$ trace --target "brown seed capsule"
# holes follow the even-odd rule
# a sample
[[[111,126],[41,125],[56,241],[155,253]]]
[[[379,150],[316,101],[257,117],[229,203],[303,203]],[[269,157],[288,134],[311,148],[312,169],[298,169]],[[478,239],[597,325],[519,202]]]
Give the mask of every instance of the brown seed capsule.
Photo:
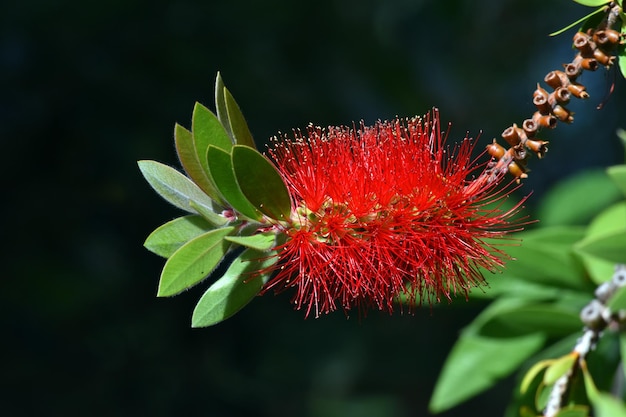
[[[610,29],[604,30],[599,30],[594,33],[593,38],[595,42],[604,47],[608,47],[609,48],[619,44],[620,40],[620,34],[616,30]]]
[[[568,92],[569,90],[571,94],[580,99],[584,99],[589,98],[589,94],[585,91],[586,89],[585,85],[579,84],[571,84],[567,86]]]
[[[574,78],[578,76],[582,71],[581,63],[582,59],[582,58],[565,65],[564,67],[566,75],[570,78]]]
[[[537,111],[533,115],[533,119],[539,126],[549,128],[555,128],[557,123],[557,121],[556,117],[551,114],[548,114],[544,115]]]
[[[542,158],[548,150],[547,146],[548,142],[547,141],[537,140],[527,140],[525,144],[530,150],[536,153],[539,158]]]
[[[505,154],[505,150],[502,146],[497,143],[495,139],[494,139],[492,143],[492,144],[486,146],[488,154],[494,158],[499,159]]]
[[[570,84],[569,79],[565,73],[561,71],[555,70],[547,74],[544,80],[547,84],[553,88],[561,87],[565,87]]]
[[[508,168],[509,172],[514,176],[519,179],[522,178],[526,178],[528,177],[526,173],[525,174],[525,169],[520,165],[514,161],[513,161],[509,164]]]
[[[601,64],[606,66],[611,64],[612,62],[612,56],[608,55],[601,50],[600,49],[596,49],[593,53],[593,57]]]
[[[540,96],[547,100],[549,95],[548,92],[537,83],[537,87],[535,91],[533,93],[533,99],[538,96]]]
[[[593,58],[585,58],[581,60],[581,67],[586,70],[591,71],[595,71],[598,69],[599,65],[597,60]]]
[[[526,134],[527,137],[533,137],[536,133],[539,127],[537,123],[532,119],[526,119],[522,124],[522,128]]]
[[[517,128],[516,124],[513,124],[513,126],[509,127],[501,134],[502,138],[506,140],[511,146],[514,146],[520,143],[521,140]]]
[[[570,100],[571,95],[568,89],[566,88],[560,87],[555,90],[553,94],[556,102],[563,105],[568,104]]]
[[[580,51],[583,55],[587,57],[592,55],[594,49],[590,43],[590,39],[589,35],[581,32],[577,32],[574,36],[573,41],[574,47]]]
[[[548,100],[549,96],[537,95],[533,98],[533,103],[541,114],[549,114],[551,110],[551,107]]]
[[[569,110],[562,106],[558,105],[556,105],[553,109],[552,111],[555,116],[561,121],[566,123],[570,123],[573,121],[573,117],[572,112],[569,111]]]

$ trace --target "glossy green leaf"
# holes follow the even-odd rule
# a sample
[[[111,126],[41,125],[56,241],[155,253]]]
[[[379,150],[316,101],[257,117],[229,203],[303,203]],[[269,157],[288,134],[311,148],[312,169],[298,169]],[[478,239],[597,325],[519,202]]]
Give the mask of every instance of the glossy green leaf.
[[[582,365],[583,377],[587,395],[593,407],[595,417],[626,417],[626,408],[623,402],[606,393],[602,392],[598,390],[588,369],[586,363],[582,360]]]
[[[228,117],[228,113],[225,100],[224,93],[225,88],[220,72],[218,72],[216,77],[215,86],[215,102],[217,115],[218,119],[230,137],[232,142],[234,142],[234,136],[233,136]]]
[[[541,227],[563,225],[585,225],[595,216],[611,204],[623,198],[619,189],[607,174],[605,170],[594,170],[583,172],[570,177],[560,182],[549,190],[543,198],[538,208],[536,217],[541,220]]]
[[[610,0],[574,0],[575,2],[585,6],[594,7],[596,7],[601,6],[610,2]]]
[[[228,114],[228,119],[233,136],[236,144],[243,145],[256,149],[256,146],[246,121],[239,107],[234,98],[228,89],[225,86],[223,90],[224,98]]]
[[[545,338],[540,334],[530,334],[523,336],[511,338],[487,338],[475,334],[464,332],[453,348],[445,364],[436,386],[428,408],[435,413],[444,411],[493,386],[497,381],[513,372],[522,362],[539,349],[543,345]]]
[[[212,199],[217,202],[221,202],[220,197],[202,165],[196,152],[193,135],[189,130],[176,123],[174,133],[175,141],[175,145],[178,157],[184,169],[191,179]]]
[[[242,246],[260,251],[267,251],[274,247],[276,243],[276,234],[272,232],[268,232],[266,233],[261,233],[249,236],[230,236],[226,237],[227,240]]]
[[[232,154],[232,164],[239,187],[247,199],[255,207],[267,216],[276,220],[285,220],[290,218],[291,212],[291,200],[286,186],[279,173],[271,162],[256,150],[247,146],[235,145]]]
[[[200,103],[196,103],[194,107],[192,119],[192,130],[197,157],[206,173],[210,173],[206,157],[209,146],[215,146],[225,151],[230,152],[232,145],[231,139],[218,119],[212,112]]]
[[[203,192],[195,183],[178,171],[173,168],[155,161],[146,160],[138,161],[138,165],[144,177],[156,192],[168,202],[181,209],[191,213],[196,213],[196,210],[191,207],[189,203],[191,200],[211,211],[215,211],[217,208],[212,199]]]
[[[601,7],[581,18],[574,22],[561,29],[556,31],[549,34],[549,36],[556,36],[567,31],[568,30],[579,25],[595,15],[603,12],[604,7]]]
[[[610,167],[607,170],[608,176],[612,179],[616,186],[620,189],[624,196],[626,196],[626,165],[620,165],[616,166]]]
[[[215,228],[203,218],[197,215],[189,215],[181,217],[164,224],[153,231],[148,237],[144,243],[145,247],[152,252],[160,256],[167,258],[171,255],[188,241]]]
[[[532,382],[556,360],[553,359],[548,359],[537,362],[533,365],[525,374],[520,385],[520,391],[523,395],[527,391]]]
[[[626,202],[622,202],[612,206],[603,212],[593,220],[588,229],[587,236],[576,245],[576,250],[582,254],[589,254],[610,261],[618,263],[622,262],[626,262]]]
[[[507,262],[503,270],[501,279],[512,277],[545,285],[567,288],[588,290],[589,286],[583,265],[573,252],[574,245],[585,236],[585,228],[570,227],[554,227],[542,228],[517,234],[514,236],[521,239],[521,244],[517,246],[511,246],[504,248],[505,252],[516,260]]]
[[[241,214],[251,219],[258,220],[262,218],[261,212],[256,209],[244,195],[236,179],[230,154],[219,148],[210,146],[207,154],[211,175],[217,188],[229,205]]]
[[[570,353],[557,359],[547,368],[543,378],[543,382],[547,385],[553,385],[557,380],[568,372],[572,369],[575,363],[578,358],[578,354],[574,353]]]
[[[251,249],[246,249],[240,256],[236,258],[222,277],[212,284],[199,301],[194,310],[192,318],[192,327],[204,327],[216,324],[232,316],[252,300],[258,293],[269,278],[270,273],[258,273],[258,271],[267,269],[277,261],[276,253],[261,252]]]
[[[223,239],[233,231],[234,227],[225,227],[220,229],[213,230],[203,234],[189,241],[172,254],[166,263],[161,274],[157,296],[162,297],[175,295],[197,284],[209,275],[224,257],[231,244]]]

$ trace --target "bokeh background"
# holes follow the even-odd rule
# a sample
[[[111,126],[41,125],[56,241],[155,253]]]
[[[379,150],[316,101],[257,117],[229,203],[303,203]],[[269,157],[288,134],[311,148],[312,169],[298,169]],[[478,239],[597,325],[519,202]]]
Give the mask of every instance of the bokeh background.
[[[180,214],[150,190],[137,169],[136,159],[153,159],[177,166],[172,134],[175,121],[188,126],[195,100],[212,107],[214,77],[218,69],[239,103],[260,146],[273,134],[309,124],[330,125],[421,114],[438,105],[444,120],[452,122],[451,139],[460,139],[468,131],[486,144],[514,121],[519,123],[533,113],[531,96],[537,81],[572,58],[571,32],[552,39],[546,36],[590,11],[568,0],[342,0],[294,1],[134,0],[99,2],[25,0],[0,4],[0,137],[2,141],[2,288],[0,292],[0,316],[2,320],[0,414],[7,416],[214,416],[403,417],[428,415],[427,404],[442,364],[460,329],[480,311],[481,303],[459,299],[451,304],[392,317],[372,312],[365,320],[339,313],[307,321],[289,304],[289,294],[260,297],[229,321],[207,329],[189,329],[191,312],[203,286],[169,300],[154,297],[163,260],[142,248],[142,241],[155,227]],[[545,161],[531,161],[532,172],[521,192],[533,192],[527,204],[530,215],[544,193],[561,179],[582,170],[620,162],[623,154],[614,130],[626,126],[626,84],[614,71],[583,75],[593,98],[573,106],[577,122],[543,134],[553,144]],[[442,416],[501,415],[513,389],[510,380]],[[616,90],[600,112],[595,110],[615,81]]]

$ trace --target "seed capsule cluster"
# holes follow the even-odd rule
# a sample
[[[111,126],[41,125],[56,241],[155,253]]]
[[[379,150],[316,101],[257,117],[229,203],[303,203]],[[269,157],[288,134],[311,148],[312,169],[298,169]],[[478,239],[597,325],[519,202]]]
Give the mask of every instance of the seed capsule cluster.
[[[493,159],[490,171],[493,175],[499,175],[502,171],[507,171],[519,180],[527,177],[526,165],[531,152],[541,159],[547,151],[547,142],[535,137],[540,128],[555,128],[558,122],[572,123],[574,114],[566,107],[571,98],[585,99],[589,97],[584,85],[576,81],[583,70],[594,71],[601,66],[609,67],[614,64],[616,47],[626,41],[619,32],[610,27],[615,24],[615,16],[621,11],[620,7],[611,3],[607,8],[607,15],[598,28],[590,29],[585,33],[580,31],[574,35],[573,42],[577,52],[572,62],[564,65],[564,70],[553,70],[545,76],[544,81],[551,90],[550,93],[538,83],[533,95],[533,103],[537,109],[531,118],[525,119],[521,126],[514,124],[503,131],[501,136],[509,145],[508,150],[495,141],[486,148]]]

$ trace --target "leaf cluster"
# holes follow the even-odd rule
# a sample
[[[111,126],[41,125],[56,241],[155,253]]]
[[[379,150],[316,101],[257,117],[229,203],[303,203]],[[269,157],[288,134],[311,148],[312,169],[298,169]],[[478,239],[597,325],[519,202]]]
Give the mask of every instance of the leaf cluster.
[[[167,259],[160,277],[157,295],[162,297],[176,295],[198,284],[214,272],[224,259],[232,260],[226,272],[208,288],[196,306],[192,318],[192,327],[199,327],[213,325],[231,316],[248,303],[268,280],[270,268],[278,259],[275,247],[280,239],[281,223],[289,219],[291,211],[291,200],[285,184],[273,164],[257,150],[252,136],[239,107],[218,72],[215,88],[215,100],[216,114],[198,102],[193,108],[191,131],[176,123],[174,131],[176,150],[185,173],[155,161],[145,160],[137,162],[142,174],[155,191],[166,200],[188,214],[165,223],[150,234],[144,244],[147,249]]]
[[[594,291],[597,286],[611,279],[616,263],[626,263],[626,164],[603,171],[587,172],[576,176],[552,190],[539,209],[539,218],[544,219],[537,228],[517,234],[521,245],[508,247],[506,252],[514,258],[500,275],[491,275],[488,280],[490,288],[484,292],[476,291],[471,297],[493,300],[463,331],[450,353],[438,380],[430,405],[431,412],[442,412],[490,388],[519,369],[527,370],[518,377],[516,394],[507,415],[536,416],[545,407],[548,395],[556,380],[571,369],[576,358],[571,351],[582,333],[583,325],[579,316],[582,308],[594,298]],[[592,408],[597,415],[626,416],[626,408],[609,395],[594,389],[596,382],[606,390],[618,370],[619,360],[613,353],[618,345],[626,354],[626,337],[609,337],[600,343],[614,348],[596,349],[594,356],[606,359],[602,365],[582,372],[573,387],[568,391],[567,406],[559,411],[559,416],[588,416]]]

